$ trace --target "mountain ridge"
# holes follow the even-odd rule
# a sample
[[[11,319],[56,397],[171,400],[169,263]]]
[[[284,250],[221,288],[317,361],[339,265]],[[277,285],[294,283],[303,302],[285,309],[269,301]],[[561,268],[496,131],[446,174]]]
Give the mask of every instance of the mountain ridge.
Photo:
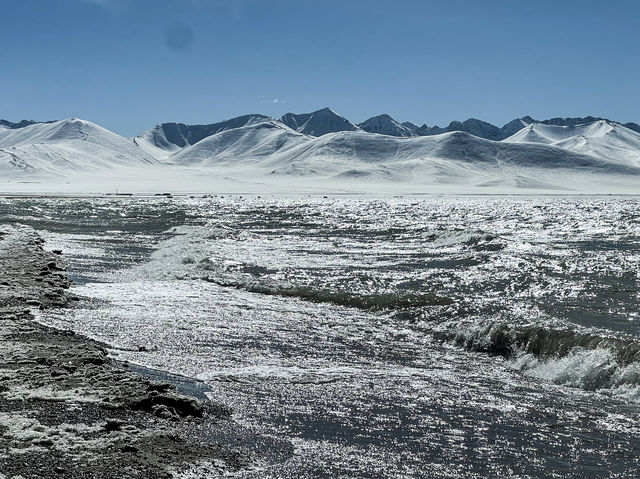
[[[166,123],[161,123],[133,138],[133,141],[151,154],[160,155],[161,151],[174,152],[180,149],[194,144],[212,135],[225,130],[241,127],[250,124],[266,120],[271,118],[265,115],[257,114],[248,114],[211,124],[187,125],[188,124],[170,122]]]
[[[440,135],[401,137],[369,133],[363,130],[334,132],[317,137],[302,134],[274,120],[218,133],[171,157],[173,164],[209,166],[225,164],[233,167],[270,168],[270,173],[302,176],[310,174],[350,174],[362,177],[380,174],[401,166],[405,175],[416,168],[421,171],[437,163],[446,170],[453,165],[457,168],[487,168],[495,174],[504,168],[571,169],[586,169],[590,171],[640,175],[640,135],[620,125],[601,121],[577,129],[576,134],[540,141],[515,135],[508,141],[487,140],[463,131],[446,132]],[[617,160],[606,153],[614,146],[618,151],[635,152]],[[586,139],[604,152],[600,157],[582,146]],[[583,140],[578,145],[563,145],[562,142],[575,137]],[[570,127],[542,126],[547,129],[565,129]],[[533,124],[520,130],[524,132],[537,124]]]
[[[400,123],[395,120],[388,114],[383,114],[370,118],[364,122],[357,125],[360,129],[368,132],[400,137],[409,137],[418,136],[417,131],[419,127],[408,122],[408,124]]]
[[[463,121],[451,121],[447,127],[420,125],[408,121],[400,122],[385,113],[369,118],[357,125],[328,107],[309,113],[296,114],[288,112],[277,120],[296,131],[314,136],[340,131],[355,131],[362,129],[369,132],[401,137],[418,136],[430,136],[455,131],[463,131],[487,139],[499,141],[507,138],[531,123],[537,123],[558,126],[574,126],[602,120],[619,124],[640,134],[640,124],[632,122],[624,123],[609,119],[595,116],[577,117],[555,117],[544,120],[536,120],[528,115],[510,121],[500,127],[473,117]],[[203,139],[222,130],[240,127],[250,123],[274,119],[267,115],[256,113],[236,117],[209,124],[188,124],[176,122],[160,123],[133,138],[140,139],[146,135],[146,141],[166,146],[175,145],[181,148],[194,144]],[[18,123],[0,119],[0,126],[9,129],[17,129],[36,124],[51,123],[56,121],[43,121],[23,120]],[[330,118],[329,124],[320,129],[314,124],[309,123],[315,116],[317,121],[318,115]]]
[[[330,108],[326,107],[313,112],[301,114],[287,113],[280,118],[279,121],[297,132],[317,137],[329,133],[340,131],[355,131],[360,128]]]
[[[0,129],[0,171],[8,177],[21,176],[27,173],[62,176],[80,171],[90,171],[109,170],[121,167],[158,165],[156,158],[146,153],[129,140],[94,123],[76,118],[69,119],[43,123],[37,123],[14,129]]]
[[[7,129],[17,129],[36,124],[47,123],[52,123],[58,120],[44,121],[22,120],[19,122],[15,123],[4,119],[0,119],[0,127],[3,127]]]
[[[19,182],[52,181],[56,178],[90,178],[99,183],[109,177],[151,184],[159,177],[172,184],[180,176],[187,186],[206,177],[247,184],[266,185],[276,182],[289,188],[310,181],[340,181],[366,183],[433,185],[445,190],[452,184],[466,192],[464,185],[487,188],[508,186],[515,189],[570,190],[568,177],[581,184],[594,184],[608,188],[620,182],[640,188],[640,134],[618,123],[601,120],[582,125],[578,119],[565,120],[573,126],[527,122],[534,119],[525,117],[509,123],[502,130],[476,119],[450,124],[452,131],[424,136],[410,135],[405,137],[369,132],[362,128],[327,133],[317,136],[296,131],[308,127],[309,117],[295,129],[265,115],[247,115],[201,128],[182,129],[181,124],[161,124],[134,138],[125,138],[88,121],[75,118],[49,123],[40,123],[14,129],[0,128],[0,179]],[[371,121],[367,128],[376,129],[380,127],[412,131],[413,124],[405,125],[383,115],[377,124]],[[326,115],[334,121],[336,113],[330,110],[309,132],[317,133],[316,125],[326,126]],[[519,128],[517,132],[502,140],[483,138],[477,135],[496,136]],[[471,132],[455,130],[463,127]]]
[[[313,112],[300,114],[288,113],[276,120],[297,132],[311,136],[317,137],[342,131],[363,131],[397,137],[433,136],[451,132],[460,131],[482,138],[495,141],[505,140],[529,124],[538,123],[560,126],[570,126],[602,120],[602,118],[589,116],[581,117],[553,118],[539,121],[527,116],[515,119],[500,127],[478,119],[470,118],[462,122],[453,121],[446,127],[419,125],[409,122],[399,122],[387,114],[376,115],[356,125],[328,107]],[[134,141],[151,154],[161,159],[166,159],[180,149],[196,143],[207,137],[224,130],[273,119],[264,114],[245,115],[209,125],[187,125],[179,123],[163,123],[135,137]],[[623,126],[640,133],[640,125],[626,122]]]

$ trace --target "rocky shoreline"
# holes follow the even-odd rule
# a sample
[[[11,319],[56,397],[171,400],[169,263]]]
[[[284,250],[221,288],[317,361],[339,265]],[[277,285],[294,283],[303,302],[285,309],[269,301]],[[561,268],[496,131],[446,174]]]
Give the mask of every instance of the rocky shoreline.
[[[33,309],[65,307],[77,299],[69,291],[69,284],[60,252],[45,252],[42,240],[34,230],[20,226],[0,227],[0,479],[19,478],[137,478],[214,477],[253,466],[249,455],[242,444],[250,442],[233,428],[229,410],[178,392],[172,383],[148,380],[127,366],[110,358],[104,345],[72,332],[52,329],[34,321]],[[218,428],[226,433],[226,440],[212,439],[211,430]],[[278,447],[279,455],[288,455],[286,448]]]

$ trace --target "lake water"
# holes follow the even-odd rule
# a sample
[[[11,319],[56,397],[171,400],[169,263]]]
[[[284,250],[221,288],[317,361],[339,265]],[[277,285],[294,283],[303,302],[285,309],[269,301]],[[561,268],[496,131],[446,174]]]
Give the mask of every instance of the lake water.
[[[28,198],[0,198],[0,222],[27,223],[43,233],[49,249],[63,249],[74,282],[73,292],[82,298],[76,308],[42,313],[41,322],[75,330],[109,343],[120,359],[202,380],[211,388],[210,399],[233,408],[233,419],[252,431],[289,440],[295,447],[294,456],[282,464],[256,461],[253,468],[238,475],[249,478],[340,478],[631,477],[637,474],[640,458],[640,297],[638,291],[640,264],[640,200],[633,197],[289,197],[224,197]]]

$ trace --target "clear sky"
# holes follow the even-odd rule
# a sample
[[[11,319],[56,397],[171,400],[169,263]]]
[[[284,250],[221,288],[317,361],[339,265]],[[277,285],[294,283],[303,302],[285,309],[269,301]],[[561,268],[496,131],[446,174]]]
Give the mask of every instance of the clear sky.
[[[640,121],[640,1],[542,0],[529,1],[457,0],[103,0],[0,0],[2,42],[0,46],[0,118],[47,120],[74,116],[88,119],[129,137],[162,122],[209,123],[247,113],[263,113],[277,117],[287,112],[306,112],[328,106],[356,122],[384,112],[399,120],[432,125],[474,117],[499,124],[527,114],[540,119],[558,116],[602,116],[621,121]]]

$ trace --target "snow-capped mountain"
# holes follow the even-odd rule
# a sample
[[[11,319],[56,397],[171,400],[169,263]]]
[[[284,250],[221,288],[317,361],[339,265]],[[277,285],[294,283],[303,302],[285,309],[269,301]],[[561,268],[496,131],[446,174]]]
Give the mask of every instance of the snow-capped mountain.
[[[426,125],[416,128],[416,133],[421,136],[425,136],[436,135],[456,131],[462,131],[483,138],[499,141],[508,138],[526,126],[535,123],[558,126],[573,126],[587,124],[602,120],[604,118],[592,117],[555,118],[539,121],[528,116],[527,116],[510,121],[500,128],[487,122],[471,118],[462,122],[456,121],[451,122],[448,126],[443,128],[436,126],[430,127]],[[633,123],[626,123],[622,125],[636,132],[640,132],[640,125]]]
[[[562,118],[558,117],[539,121],[529,117],[522,118],[527,124],[536,123],[540,123],[544,125],[559,126],[569,126],[586,125],[603,120],[612,123],[616,123],[636,132],[640,133],[640,125],[635,123],[626,123],[616,122],[609,119],[598,117],[588,116],[586,117],[574,117]]]
[[[311,172],[362,177],[383,177],[396,180],[430,176],[455,178],[462,172],[471,170],[480,171],[484,174],[503,175],[507,170],[511,173],[527,169],[534,170],[580,169],[584,171],[608,173],[640,173],[633,165],[610,165],[593,156],[565,150],[557,146],[536,144],[520,144],[490,141],[462,132],[454,132],[426,137],[416,137],[407,139],[357,132],[351,133],[342,132],[327,135],[277,155],[279,168],[274,172],[281,173],[305,174]]]
[[[188,125],[180,123],[165,123],[159,124],[137,136],[132,140],[138,145],[150,154],[159,159],[165,159],[174,153],[181,149],[197,143],[205,138],[222,131],[262,122],[268,120],[272,119],[268,116],[257,114],[249,114],[212,124],[202,125]]]
[[[190,165],[209,166],[227,164],[234,166],[263,160],[277,153],[281,154],[296,146],[306,144],[313,138],[297,132],[277,121],[270,120],[224,131],[210,136],[197,143],[182,150],[170,158],[171,163],[181,165]]]
[[[498,128],[478,120],[451,123],[444,133],[418,136],[418,131],[428,129],[409,123],[401,124],[385,114],[369,120],[358,128],[330,110],[321,110],[313,114],[292,116],[293,128],[263,115],[248,115],[209,125],[186,125],[178,123],[163,123],[132,139],[124,138],[88,121],[73,119],[15,127],[0,125],[0,177],[6,181],[52,181],[56,178],[94,178],[99,185],[102,178],[111,178],[111,185],[152,183],[160,178],[170,186],[178,177],[186,185],[212,177],[249,184],[265,185],[275,181],[288,185],[296,185],[311,181],[429,185],[448,191],[449,185],[489,188],[502,187],[548,190],[565,189],[581,182],[595,185],[595,192],[602,185],[629,184],[632,192],[640,186],[640,134],[620,124],[603,120],[581,124],[575,119],[551,120],[544,124],[526,116]],[[340,124],[348,129],[316,135],[322,131],[338,128]],[[497,138],[513,131],[512,135],[500,140],[488,139],[481,136]],[[546,123],[572,123],[565,126]]]
[[[127,139],[88,121],[73,118],[49,123],[38,123],[19,128],[7,129],[0,129],[0,171],[4,177],[19,177],[27,173],[38,175],[64,175],[82,172],[110,169],[128,166],[151,166],[157,164],[157,160]]]
[[[544,141],[513,138],[509,141],[491,141],[463,132],[451,132],[439,135],[405,138],[359,131],[330,133],[317,137],[302,135],[274,120],[218,133],[172,156],[169,160],[173,165],[227,168],[235,170],[251,170],[251,174],[284,176],[388,180],[397,181],[468,181],[468,176],[493,177],[527,177],[526,184],[541,184],[544,172],[573,171],[594,174],[629,174],[640,175],[640,165],[633,160],[613,162],[601,157],[597,153]],[[594,123],[592,129],[600,128]]]
[[[409,126],[399,123],[386,113],[378,116],[373,117],[358,125],[359,128],[367,132],[399,137],[409,137],[416,136],[417,125],[409,124]]]
[[[360,128],[328,107],[314,112],[303,114],[298,114],[288,113],[281,117],[279,121],[295,131],[305,134],[318,137],[329,133],[341,131],[356,131]]]
[[[465,132],[481,138],[499,141],[506,137],[501,129],[491,124],[477,119],[471,118],[463,122],[453,121],[445,128],[441,128],[437,126],[431,127],[424,125],[418,128],[415,132],[420,136],[426,136],[437,135],[450,132],[459,131]]]
[[[564,150],[595,156],[602,160],[615,164],[640,166],[640,134],[621,125],[603,120],[599,120],[591,123],[568,126],[558,126],[538,123],[534,123],[524,128],[510,137],[503,142],[524,144],[531,143],[538,143],[555,146]]]
[[[534,119],[528,116],[526,116],[521,118],[515,119],[510,122],[506,124],[501,128],[502,132],[502,139],[508,138],[513,135],[519,131],[523,128],[531,124],[536,122]]]

